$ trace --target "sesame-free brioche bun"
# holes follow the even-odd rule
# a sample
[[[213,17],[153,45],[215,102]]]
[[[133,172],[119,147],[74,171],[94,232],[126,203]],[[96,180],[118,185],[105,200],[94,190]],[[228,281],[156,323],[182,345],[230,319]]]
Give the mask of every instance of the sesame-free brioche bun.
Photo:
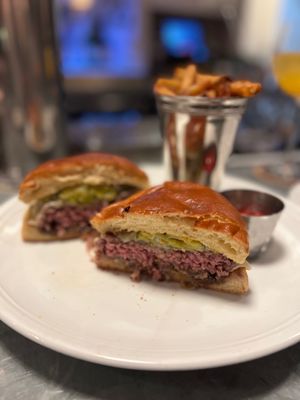
[[[64,188],[79,185],[99,185],[103,184],[108,185],[128,185],[137,187],[139,189],[143,189],[148,186],[148,179],[145,173],[133,163],[125,158],[114,155],[102,153],[86,153],[80,155],[72,156],[61,159],[53,160],[46,162],[29,172],[21,184],[19,190],[19,198],[26,203],[31,203],[48,196],[56,193]]]
[[[168,182],[140,192],[122,201],[109,206],[105,208],[91,219],[92,226],[100,233],[124,231],[147,232],[151,234],[164,233],[181,240],[188,239],[199,241],[209,249],[213,251],[224,255],[238,264],[244,264],[248,255],[249,247],[246,226],[238,211],[221,195],[209,188],[195,183],[185,182]]]

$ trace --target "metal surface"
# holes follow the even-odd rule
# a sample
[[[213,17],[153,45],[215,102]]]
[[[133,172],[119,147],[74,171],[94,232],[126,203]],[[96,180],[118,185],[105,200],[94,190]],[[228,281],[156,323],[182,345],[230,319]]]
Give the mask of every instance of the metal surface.
[[[85,362],[68,357],[42,347],[19,335],[0,322],[0,400],[21,400],[25,399],[54,400],[62,399],[75,400],[83,399],[116,400],[164,400],[168,399],[177,400],[187,399],[192,400],[230,400],[255,399],[278,400],[298,400],[300,396],[300,344],[271,356],[251,362],[222,368],[184,372],[154,372],[136,371],[110,368]]]
[[[3,134],[5,166],[7,174],[17,181],[21,179],[27,171],[43,161],[65,154],[65,136],[61,89],[61,83],[58,64],[53,16],[53,2],[49,0],[40,1],[36,0],[2,0],[0,4],[0,10],[2,26],[2,41],[4,57],[4,73],[5,89],[3,109]]]
[[[284,208],[284,203],[278,198],[270,194],[254,190],[248,190],[237,189],[233,190],[222,191],[222,195],[226,197],[242,214],[242,216],[247,225],[248,229],[250,250],[250,257],[255,257],[266,250],[272,236],[273,231]],[[260,215],[254,215],[257,211]],[[250,212],[254,212],[253,216]]]
[[[185,180],[197,182],[207,185],[215,189],[219,188],[226,164],[231,153],[239,121],[246,106],[247,100],[242,98],[214,99],[202,97],[180,96],[156,96],[157,106],[160,116],[161,130],[163,138],[164,163],[168,180]]]

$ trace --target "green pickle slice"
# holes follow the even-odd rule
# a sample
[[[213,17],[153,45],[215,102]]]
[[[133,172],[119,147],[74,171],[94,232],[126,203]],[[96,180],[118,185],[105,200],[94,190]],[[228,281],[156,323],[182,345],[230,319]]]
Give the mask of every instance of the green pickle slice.
[[[184,240],[172,237],[166,234],[151,234],[144,232],[137,232],[137,239],[143,241],[157,245],[169,247],[177,249],[191,250],[195,250],[199,251],[204,249],[204,246],[200,242],[187,238]]]
[[[58,199],[59,199],[67,203],[76,205],[81,204],[88,204],[94,201],[99,200],[106,200],[110,201],[114,200],[117,194],[117,188],[110,186],[94,186],[84,185],[82,186],[78,186],[64,189],[58,193]]]
[[[203,244],[195,240],[190,239],[186,237],[182,240],[171,236],[165,233],[163,234],[153,234],[146,232],[118,232],[118,236],[125,241],[135,240],[145,242],[151,245],[170,248],[174,249],[192,251],[196,250],[197,251],[202,251],[206,248]]]

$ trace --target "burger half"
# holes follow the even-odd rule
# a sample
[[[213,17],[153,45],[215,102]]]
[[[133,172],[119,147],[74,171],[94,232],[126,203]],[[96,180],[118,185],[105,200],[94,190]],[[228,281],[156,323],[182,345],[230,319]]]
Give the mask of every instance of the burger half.
[[[25,241],[46,241],[68,239],[79,237],[91,229],[89,219],[105,206],[128,197],[134,193],[148,186],[148,179],[145,173],[134,164],[125,158],[103,153],[87,153],[84,154],[46,162],[30,172],[21,184],[19,190],[19,198],[29,206],[24,218],[22,232],[22,236]]]
[[[99,234],[89,237],[88,248],[92,258],[98,267],[109,270],[128,272],[135,281],[147,276],[159,281],[164,280],[178,282],[182,285],[195,288],[202,287],[237,294],[247,293],[248,289],[248,280],[246,268],[246,260],[248,253],[248,237],[246,227],[239,213],[223,196],[204,186],[186,182],[168,182],[162,185],[147,189],[125,200],[105,208],[91,219],[91,224]]]

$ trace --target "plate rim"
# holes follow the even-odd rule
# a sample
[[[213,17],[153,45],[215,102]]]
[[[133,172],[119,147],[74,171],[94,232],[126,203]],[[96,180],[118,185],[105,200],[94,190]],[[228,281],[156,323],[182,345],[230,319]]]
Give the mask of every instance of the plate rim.
[[[290,334],[283,339],[276,342],[271,342],[271,344],[255,350],[251,349],[244,353],[234,352],[229,357],[225,350],[225,355],[218,359],[214,358],[209,361],[204,359],[192,360],[190,359],[186,360],[161,362],[153,361],[142,361],[134,359],[128,359],[108,356],[94,353],[86,349],[64,341],[61,337],[57,338],[50,334],[45,332],[43,326],[33,319],[33,324],[26,324],[27,317],[21,314],[21,318],[18,317],[18,311],[15,306],[15,312],[11,312],[13,306],[3,294],[3,288],[0,291],[0,320],[15,331],[30,340],[40,345],[68,356],[94,363],[114,367],[139,370],[165,371],[190,370],[221,367],[249,361],[263,357],[292,346],[300,341],[300,324],[297,332]],[[19,199],[15,196],[0,205],[0,221],[9,209],[20,205]],[[284,199],[285,204],[294,207],[300,212],[300,208],[294,203],[285,198]]]

